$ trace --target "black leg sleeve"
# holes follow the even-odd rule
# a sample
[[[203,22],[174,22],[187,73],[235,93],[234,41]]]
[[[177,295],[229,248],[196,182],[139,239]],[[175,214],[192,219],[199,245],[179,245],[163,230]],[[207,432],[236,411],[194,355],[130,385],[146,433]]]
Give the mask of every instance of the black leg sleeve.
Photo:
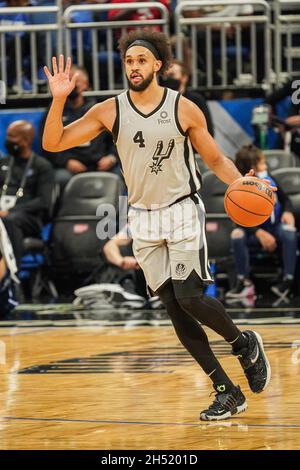
[[[203,285],[201,280],[194,271],[185,281],[178,283],[178,281],[173,281],[175,294],[177,301],[182,309],[193,317],[197,321],[209,327],[229,342],[233,342],[241,335],[241,331],[237,328],[221,303],[217,299],[203,295]]]
[[[198,363],[207,375],[209,375],[211,379],[214,383],[223,383],[232,384],[210,347],[207,336],[199,322],[182,309],[176,300],[171,279],[161,287],[157,293],[160,297],[166,308],[178,337],[180,341],[185,348]]]

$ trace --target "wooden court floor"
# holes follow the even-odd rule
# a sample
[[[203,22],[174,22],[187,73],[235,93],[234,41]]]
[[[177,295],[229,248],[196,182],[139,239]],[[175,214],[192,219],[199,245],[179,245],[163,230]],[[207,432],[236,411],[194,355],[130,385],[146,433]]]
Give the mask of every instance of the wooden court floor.
[[[135,449],[300,449],[300,396],[299,387],[300,365],[300,349],[294,341],[300,340],[300,325],[260,325],[253,328],[262,334],[273,371],[273,375],[268,389],[260,395],[253,395],[249,390],[237,359],[231,356],[225,342],[215,335],[209,333],[214,350],[235,382],[240,384],[247,397],[248,411],[222,423],[203,423],[198,420],[199,411],[212,401],[210,384],[202,372],[180,345],[170,326],[135,327],[127,326],[112,326],[0,328],[1,363],[6,349],[6,364],[0,364],[0,449]]]

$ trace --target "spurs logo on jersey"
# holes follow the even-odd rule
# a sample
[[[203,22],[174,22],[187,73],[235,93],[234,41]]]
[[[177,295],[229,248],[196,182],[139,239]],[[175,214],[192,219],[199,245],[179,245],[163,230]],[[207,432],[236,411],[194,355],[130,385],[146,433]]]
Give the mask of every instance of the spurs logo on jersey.
[[[128,193],[128,203],[133,207],[143,209],[160,208],[168,206],[177,200],[190,194],[200,189],[201,184],[197,175],[194,155],[192,146],[187,134],[181,127],[178,116],[178,107],[180,95],[175,91],[165,87],[161,101],[156,108],[146,114],[136,107],[131,98],[129,90],[120,94],[116,99],[117,116],[113,129],[114,140],[116,144]]]
[[[176,274],[176,275],[180,277],[185,275],[187,269],[185,265],[186,264],[180,263],[179,262],[176,266],[175,270]]]
[[[151,170],[151,173],[155,173],[157,175],[159,171],[162,171],[162,161],[165,159],[169,159],[170,157],[175,144],[174,139],[173,139],[169,141],[167,149],[165,153],[162,153],[163,149],[163,142],[162,140],[158,141],[156,149],[154,154],[152,158],[153,162],[154,163],[150,166]]]

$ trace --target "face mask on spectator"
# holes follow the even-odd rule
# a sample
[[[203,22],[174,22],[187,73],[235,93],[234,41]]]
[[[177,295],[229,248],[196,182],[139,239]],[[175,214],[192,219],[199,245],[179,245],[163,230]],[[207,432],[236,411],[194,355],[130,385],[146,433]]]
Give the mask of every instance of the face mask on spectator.
[[[8,139],[6,139],[5,144],[5,146],[9,154],[10,155],[15,157],[19,157],[21,154],[21,149],[20,145],[19,145]]]
[[[179,90],[181,83],[179,79],[171,78],[173,77],[169,77],[165,79],[162,79],[161,82],[162,86],[164,86],[173,90]]]
[[[72,101],[76,99],[79,95],[80,94],[77,87],[76,86],[68,96],[68,99]]]
[[[268,176],[268,172],[266,170],[264,171],[256,172],[256,176],[261,179],[263,179],[267,177]]]

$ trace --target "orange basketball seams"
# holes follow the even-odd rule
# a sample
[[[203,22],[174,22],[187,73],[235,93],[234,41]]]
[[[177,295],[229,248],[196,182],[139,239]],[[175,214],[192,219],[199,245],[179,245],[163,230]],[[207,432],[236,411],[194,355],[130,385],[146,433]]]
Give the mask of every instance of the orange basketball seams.
[[[227,213],[232,220],[239,225],[246,227],[251,227],[259,225],[266,221],[271,216],[273,209],[275,200],[273,191],[268,184],[255,177],[244,177],[237,180],[229,186],[225,194],[224,201],[224,206]]]

